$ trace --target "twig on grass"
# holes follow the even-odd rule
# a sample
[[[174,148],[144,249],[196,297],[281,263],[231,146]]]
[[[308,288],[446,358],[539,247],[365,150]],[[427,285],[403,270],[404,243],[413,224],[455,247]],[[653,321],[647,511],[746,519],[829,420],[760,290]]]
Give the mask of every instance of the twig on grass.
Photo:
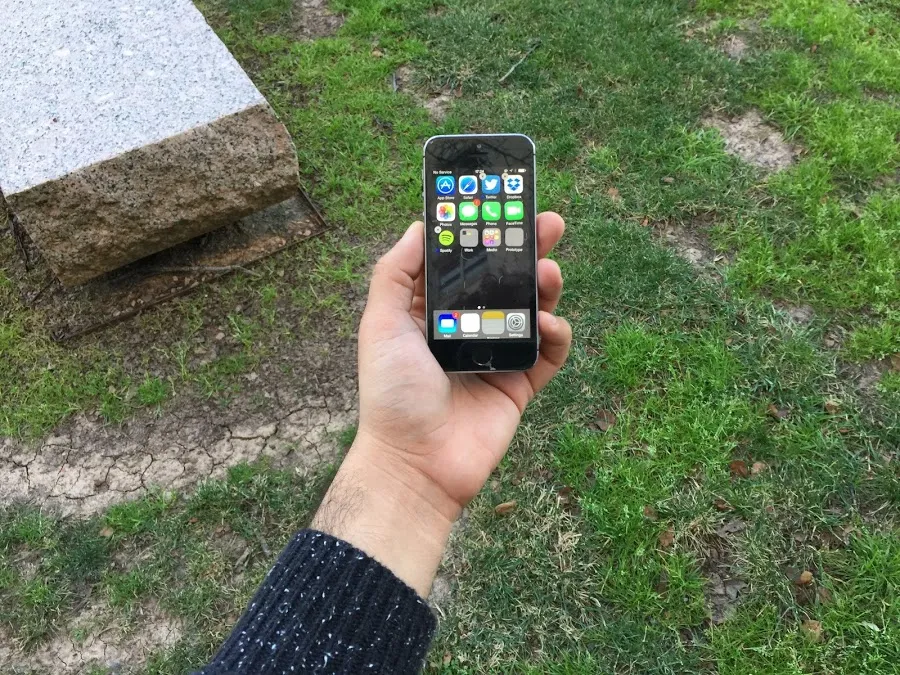
[[[541,43],[539,38],[528,50],[519,61],[514,64],[499,81],[499,84],[503,84],[526,59],[534,52]]]
[[[254,276],[260,277],[263,274],[240,265],[229,265],[227,266],[185,266],[167,267],[151,268],[149,272],[158,274],[177,273],[203,273],[212,272],[217,273],[235,271],[242,271]]]
[[[262,536],[257,532],[256,534],[256,538],[263,552],[266,557],[271,557],[271,551]]]

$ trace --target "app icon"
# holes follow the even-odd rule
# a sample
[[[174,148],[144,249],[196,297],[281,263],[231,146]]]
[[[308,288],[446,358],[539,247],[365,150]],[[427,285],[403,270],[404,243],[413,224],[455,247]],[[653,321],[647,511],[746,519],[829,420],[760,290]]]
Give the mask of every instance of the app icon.
[[[446,222],[450,222],[455,219],[456,211],[455,203],[450,202],[439,202],[436,211],[438,221]]]
[[[457,319],[452,313],[441,313],[438,318],[438,331],[443,334],[451,334],[457,332]]]
[[[459,193],[465,195],[472,195],[477,193],[478,187],[478,181],[476,176],[472,175],[464,175],[459,177]]]
[[[482,242],[485,247],[496,247],[501,245],[501,230],[496,228],[485,228],[482,233]]]
[[[506,228],[505,237],[507,247],[521,247],[524,243],[524,232],[523,228],[515,227]]]
[[[505,329],[505,314],[501,311],[485,311],[482,315],[482,332],[487,335],[499,335],[503,333]]]
[[[451,196],[455,194],[455,180],[453,176],[442,175],[436,177],[436,191],[439,196]]]
[[[505,178],[504,185],[504,190],[506,194],[519,194],[523,193],[524,181],[521,175],[515,174],[510,174]]]
[[[468,222],[477,220],[478,216],[478,207],[474,202],[468,201],[459,203],[459,220]]]
[[[501,211],[501,202],[494,202],[486,201],[482,206],[482,218],[487,221],[496,221],[500,219]]]
[[[473,228],[462,228],[460,231],[459,238],[460,246],[470,248],[476,247],[478,244],[478,230]]]
[[[438,237],[439,243],[443,246],[447,247],[452,245],[454,241],[454,233],[450,230],[443,230]]]
[[[479,332],[480,326],[480,316],[476,313],[464,313],[461,317],[461,329],[462,333],[475,333]]]
[[[519,201],[509,201],[504,204],[504,218],[509,221],[516,221],[524,219],[524,209],[523,202]]]
[[[514,333],[520,333],[524,331],[526,323],[526,319],[524,313],[509,313],[506,318],[506,323],[508,331]]]
[[[482,179],[482,192],[487,195],[499,194],[501,185],[500,184],[500,177],[497,175],[485,175]]]

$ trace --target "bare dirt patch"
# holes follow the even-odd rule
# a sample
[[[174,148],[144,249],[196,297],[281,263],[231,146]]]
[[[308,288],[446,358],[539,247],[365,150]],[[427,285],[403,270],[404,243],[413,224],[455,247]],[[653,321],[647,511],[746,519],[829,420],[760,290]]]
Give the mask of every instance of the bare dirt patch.
[[[458,576],[455,566],[459,557],[459,550],[462,544],[466,529],[469,523],[469,514],[468,509],[463,509],[461,515],[453,525],[448,543],[444,553],[439,571],[434,580],[428,598],[428,602],[432,609],[443,619],[448,613],[453,600]]]
[[[349,338],[343,342],[311,345],[247,377],[253,382],[238,401],[224,408],[201,400],[179,400],[158,416],[148,411],[117,427],[106,426],[95,416],[79,415],[40,443],[30,443],[0,438],[0,503],[29,502],[56,509],[64,515],[91,515],[123,499],[137,498],[152,488],[187,489],[206,479],[222,477],[230,466],[266,457],[276,466],[290,466],[306,471],[335,459],[340,448],[335,436],[356,421],[356,380],[348,365],[355,363],[355,343]]]
[[[653,230],[654,238],[661,243],[670,248],[680,257],[696,267],[704,269],[713,269],[718,263],[728,263],[727,257],[714,249],[709,238],[709,218],[705,216],[700,216],[687,223],[681,223],[666,221],[655,224]]]
[[[721,47],[722,51],[730,58],[737,61],[742,60],[746,55],[749,48],[749,44],[744,38],[739,35],[732,35],[725,38]]]
[[[414,70],[406,64],[397,69],[392,78],[392,85],[395,91],[411,95],[427,112],[432,122],[439,124],[443,122],[453,101],[457,97],[456,93],[448,89],[438,91],[426,92],[414,86]]]
[[[794,322],[801,325],[806,325],[811,323],[815,318],[815,310],[808,304],[795,305],[783,302],[774,302],[775,306],[784,313]]]
[[[344,23],[344,17],[333,12],[328,7],[328,0],[294,0],[291,11],[290,28],[291,34],[296,38],[310,40],[334,35]]]
[[[735,572],[731,538],[745,529],[746,525],[739,517],[727,521],[718,528],[703,552],[704,561],[702,567],[706,580],[703,588],[711,623],[716,624],[724,623],[733,613],[748,586]]]
[[[873,359],[857,363],[844,363],[839,374],[844,380],[852,383],[854,387],[866,394],[871,394],[874,390],[875,385],[881,380],[885,373],[892,371],[892,366],[891,359],[887,358],[878,360]]]
[[[784,140],[779,130],[765,122],[758,112],[751,110],[739,117],[730,119],[718,116],[707,117],[703,121],[704,126],[717,129],[724,139],[726,151],[767,172],[779,171],[793,164],[801,150]]]
[[[166,617],[156,607],[148,607],[138,611],[140,626],[133,626],[98,606],[90,606],[72,620],[65,631],[51,641],[28,653],[23,653],[7,639],[0,640],[0,672],[20,674],[39,674],[54,673],[63,675],[92,672],[92,668],[102,668],[111,673],[132,672],[135,667],[143,664],[151,653],[174,645],[182,637],[183,629],[181,624]]]

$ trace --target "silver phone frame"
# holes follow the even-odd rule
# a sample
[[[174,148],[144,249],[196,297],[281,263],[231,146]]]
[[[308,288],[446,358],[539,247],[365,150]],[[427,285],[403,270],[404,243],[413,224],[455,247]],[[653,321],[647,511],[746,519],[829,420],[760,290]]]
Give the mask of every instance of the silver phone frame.
[[[534,227],[534,261],[535,301],[536,309],[534,327],[536,342],[536,354],[535,361],[527,368],[520,370],[502,370],[491,367],[487,370],[453,371],[444,371],[452,373],[473,373],[477,374],[489,372],[525,372],[536,365],[540,355],[540,335],[539,324],[540,302],[538,283],[538,253],[537,228],[538,206],[537,197],[536,144],[529,136],[519,133],[498,133],[494,134],[440,134],[429,137],[422,146],[422,178],[423,212],[423,250],[424,256],[423,261],[425,284],[426,329],[425,333],[426,343],[430,342],[428,336],[431,319],[428,315],[428,297],[427,230],[428,226],[427,201],[427,187],[425,181],[425,159],[427,146],[432,140],[439,139],[485,138],[498,137],[518,137],[526,139],[532,145],[533,199],[535,212]]]

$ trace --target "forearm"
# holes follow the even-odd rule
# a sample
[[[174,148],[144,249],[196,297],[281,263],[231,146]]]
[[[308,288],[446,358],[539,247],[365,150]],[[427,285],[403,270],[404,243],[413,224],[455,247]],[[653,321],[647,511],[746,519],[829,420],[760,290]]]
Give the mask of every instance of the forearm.
[[[340,468],[313,521],[312,529],[299,532],[284,550],[215,659],[200,674],[309,672],[336,673],[374,672],[400,675],[419,671],[437,623],[423,599],[428,593],[459,508],[440,494],[424,476],[393,462],[391,453],[378,446],[361,434]]]
[[[451,500],[424,475],[395,459],[392,451],[381,446],[361,432],[340,468],[313,521],[312,527],[349,542],[384,565],[423,597],[427,597],[447,543],[452,526],[462,508]]]
[[[362,672],[398,675],[411,675],[420,671],[436,625],[435,617],[422,598],[383,566],[346,542],[314,530],[304,530],[295,535],[268,574],[243,615],[213,661],[197,675],[271,675],[287,673],[313,673],[349,675]]]

